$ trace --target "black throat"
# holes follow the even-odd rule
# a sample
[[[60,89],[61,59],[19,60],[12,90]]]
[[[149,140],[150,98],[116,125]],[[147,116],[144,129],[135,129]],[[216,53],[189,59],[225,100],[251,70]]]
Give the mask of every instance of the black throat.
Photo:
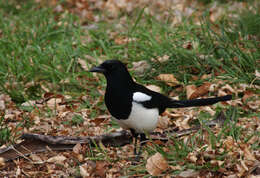
[[[105,76],[107,80],[107,84],[105,96],[105,103],[111,115],[117,119],[123,119],[121,120],[127,119],[130,114],[132,105],[133,90],[134,82],[131,77],[131,75],[127,72],[129,71],[119,70]]]

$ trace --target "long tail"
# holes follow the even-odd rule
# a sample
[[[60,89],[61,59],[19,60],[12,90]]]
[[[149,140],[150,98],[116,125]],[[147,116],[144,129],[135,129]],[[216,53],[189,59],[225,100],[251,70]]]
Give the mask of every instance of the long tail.
[[[232,99],[232,95],[226,95],[226,96],[210,98],[202,99],[185,100],[179,100],[181,101],[175,100],[173,100],[170,107],[175,108],[191,107],[196,106],[202,106],[211,105],[221,101],[227,101]]]

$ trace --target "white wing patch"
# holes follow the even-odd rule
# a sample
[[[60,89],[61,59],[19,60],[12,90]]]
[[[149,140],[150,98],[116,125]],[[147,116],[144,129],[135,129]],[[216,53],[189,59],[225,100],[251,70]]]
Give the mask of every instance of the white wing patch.
[[[140,102],[148,101],[151,100],[152,97],[148,95],[141,92],[135,92],[133,95],[133,101]]]

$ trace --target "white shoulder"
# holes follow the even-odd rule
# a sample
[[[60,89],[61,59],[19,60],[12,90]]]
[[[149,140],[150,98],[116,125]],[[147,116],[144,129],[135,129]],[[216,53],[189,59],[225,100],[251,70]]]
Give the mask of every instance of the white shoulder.
[[[133,101],[140,102],[149,101],[152,97],[144,93],[140,92],[135,92],[133,95]]]

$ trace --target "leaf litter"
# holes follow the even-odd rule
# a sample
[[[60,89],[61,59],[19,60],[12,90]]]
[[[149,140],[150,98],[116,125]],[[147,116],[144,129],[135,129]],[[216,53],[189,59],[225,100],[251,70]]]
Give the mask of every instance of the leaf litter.
[[[8,95],[0,94],[0,107],[4,121],[5,129],[9,130],[12,137],[16,139],[16,143],[22,142],[18,137],[23,133],[37,133],[49,135],[94,136],[106,133],[113,125],[109,121],[110,115],[99,108],[98,104],[104,101],[101,97],[96,101],[91,101],[91,97],[85,96],[92,105],[91,109],[81,108],[82,97],[71,100],[62,95],[52,93],[46,88],[46,92],[42,99],[28,101],[21,104],[28,110],[17,107]],[[129,173],[127,169],[133,166],[128,158],[132,156],[133,148],[131,144],[126,145],[121,148],[105,146],[94,147],[90,148],[81,144],[76,144],[71,151],[57,152],[50,149],[47,153],[32,154],[28,157],[6,162],[0,157],[0,167],[1,175],[10,177],[19,176],[66,176],[80,175],[84,177],[113,177],[125,175]],[[188,140],[194,135],[197,142],[204,143],[188,154],[185,161],[199,166],[209,164],[218,167],[217,174],[228,177],[257,176],[254,172],[259,168],[260,155],[259,146],[260,119],[255,115],[250,118],[242,117],[234,124],[241,129],[241,136],[238,140],[231,136],[224,137],[215,145],[209,141],[212,136],[206,130],[202,131],[203,136],[194,134],[180,138],[189,146],[193,146]],[[158,19],[164,19],[168,17],[167,10],[171,9],[175,15],[172,19],[172,24],[181,23],[183,16],[198,15],[203,11],[195,13],[198,7],[203,8],[203,6],[198,6],[199,2],[184,2],[179,0],[162,2],[158,1],[134,1],[120,0],[98,1],[70,0],[64,4],[60,4],[55,0],[50,2],[56,12],[63,12],[67,10],[80,16],[83,26],[89,21],[97,22],[104,17],[111,21],[123,12],[130,13],[137,7],[147,7],[144,12]],[[217,79],[210,82],[205,82],[201,86],[189,85],[185,87],[187,99],[202,97],[207,97],[209,93],[214,93],[220,96],[232,93],[235,99],[221,104],[239,107],[248,112],[260,113],[260,94],[256,92],[255,88],[259,89],[259,86],[243,84],[233,86],[227,81]],[[181,177],[216,175],[210,169],[205,172],[188,168],[181,162],[173,164],[156,151],[152,156],[147,157],[147,161],[142,159],[147,173],[135,173],[140,177],[147,174],[156,175],[171,176],[171,171],[178,170]],[[171,109],[167,110],[160,119],[158,128],[154,130],[162,133],[168,128],[174,128],[181,130],[191,128],[192,121],[196,119],[201,112],[208,113],[213,116],[216,106],[200,107],[196,111],[191,108]],[[213,23],[227,12],[224,8],[213,3],[210,9],[210,19]],[[172,74],[160,74],[157,79],[172,87],[181,84]],[[132,69],[142,74],[151,68],[150,64],[136,63]],[[116,44],[124,45],[136,39],[118,36],[115,40]],[[77,59],[83,70],[87,71],[89,67],[84,59]],[[242,9],[245,5],[236,1],[229,9]],[[103,11],[104,7],[110,14],[108,18],[103,14],[95,15],[94,10]],[[170,56],[164,55],[155,59],[161,63],[168,61]],[[172,144],[172,140],[162,146],[166,153],[172,152],[168,149]],[[210,133],[216,136],[222,131],[222,127],[217,127]],[[193,47],[192,43],[188,42],[184,47],[188,49]],[[259,80],[259,71],[255,70],[255,80]],[[154,85],[150,87],[159,92],[160,87]],[[86,57],[91,59],[93,63],[97,61],[90,56]],[[90,116],[94,109],[97,116]],[[39,3],[46,3],[40,0],[35,0]],[[103,94],[103,88],[97,88]],[[5,143],[13,143],[10,139]],[[154,149],[153,143],[148,145]],[[193,23],[200,23],[199,19]],[[8,146],[1,145],[2,149]],[[253,148],[258,144],[258,149]],[[149,153],[144,150],[144,155]],[[239,97],[243,92],[243,98]],[[80,168],[78,173],[76,167]],[[98,80],[97,75],[94,80]]]

